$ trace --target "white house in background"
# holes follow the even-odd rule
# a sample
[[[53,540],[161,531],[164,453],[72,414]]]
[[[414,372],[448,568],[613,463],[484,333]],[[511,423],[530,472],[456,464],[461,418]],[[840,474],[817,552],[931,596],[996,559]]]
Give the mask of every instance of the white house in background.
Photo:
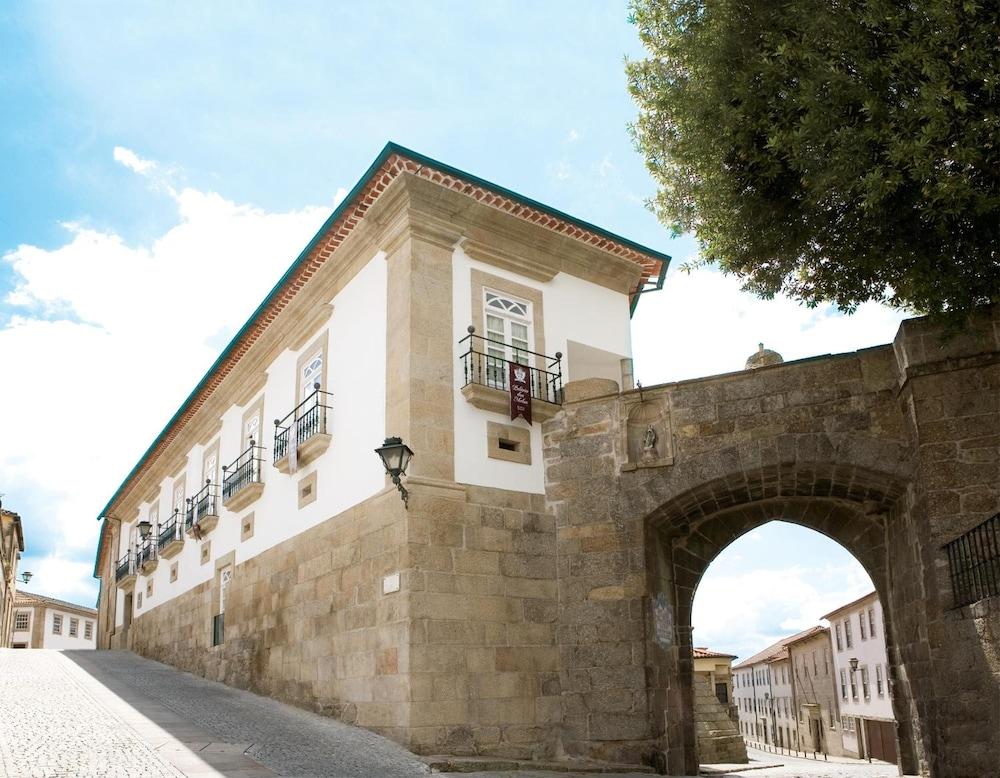
[[[881,605],[876,593],[872,592],[827,614],[823,618],[829,621],[833,645],[833,655],[842,726],[843,746],[848,755],[864,758],[869,757],[896,763],[895,724],[889,687],[889,667]]]
[[[96,648],[97,610],[41,595],[20,591],[15,593],[11,648],[37,648],[71,650]]]
[[[793,749],[798,748],[794,687],[789,660],[788,643],[821,631],[821,627],[816,626],[791,636],[785,637],[737,665],[733,668],[734,694],[738,710],[740,730],[746,741]]]

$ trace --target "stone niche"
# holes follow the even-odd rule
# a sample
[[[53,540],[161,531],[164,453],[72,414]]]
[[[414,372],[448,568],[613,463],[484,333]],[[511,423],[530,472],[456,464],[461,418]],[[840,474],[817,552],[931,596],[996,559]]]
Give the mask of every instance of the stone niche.
[[[621,449],[623,460],[621,466],[622,471],[668,466],[673,464],[673,444],[669,405],[669,398],[665,396],[643,398],[641,394],[622,397],[620,408]]]

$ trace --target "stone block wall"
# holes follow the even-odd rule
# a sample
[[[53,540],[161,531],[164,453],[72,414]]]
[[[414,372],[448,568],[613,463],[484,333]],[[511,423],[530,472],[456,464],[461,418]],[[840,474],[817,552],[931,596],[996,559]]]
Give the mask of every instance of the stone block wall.
[[[410,632],[406,591],[382,595],[381,577],[401,569],[405,563],[406,513],[394,490],[374,497],[236,566],[227,594],[224,644],[212,647],[212,618],[218,609],[217,576],[184,594],[146,612],[134,620],[129,631],[130,646],[137,653],[226,684],[263,694],[404,740],[409,718],[410,691],[406,671],[409,660]],[[259,515],[256,522],[281,519]]]
[[[410,676],[412,703],[408,746],[420,753],[478,754],[522,758],[552,757],[556,752],[557,727],[561,719],[561,691],[557,637],[557,600],[554,520],[544,512],[544,497],[468,486],[438,495],[415,496],[410,501],[408,547],[410,566]]]

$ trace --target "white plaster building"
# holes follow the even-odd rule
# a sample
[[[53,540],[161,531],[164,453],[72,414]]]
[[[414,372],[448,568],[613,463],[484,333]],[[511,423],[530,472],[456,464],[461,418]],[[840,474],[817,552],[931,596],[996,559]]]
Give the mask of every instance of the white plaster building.
[[[889,687],[889,667],[881,605],[875,591],[827,614],[823,618],[829,621],[833,644],[833,658],[840,711],[844,751],[849,755],[864,758],[869,756],[895,763],[895,723]]]
[[[796,704],[794,696],[794,684],[789,659],[788,643],[821,631],[822,627],[814,627],[782,639],[733,667],[734,685],[734,697],[737,703],[740,730],[746,741],[793,749],[799,748],[796,718]]]
[[[419,751],[432,751],[472,727],[496,733],[498,742],[447,745],[528,757],[552,752],[554,702],[535,702],[553,683],[554,627],[547,615],[556,602],[551,555],[555,529],[545,511],[540,421],[552,417],[565,401],[632,389],[630,316],[642,292],[661,287],[669,257],[414,152],[389,144],[236,336],[108,501],[94,571],[101,579],[100,646],[132,648],[140,653],[381,731]],[[373,450],[389,436],[398,436],[415,453],[404,483],[410,500],[404,505]],[[512,417],[510,384],[522,372],[530,387],[532,422]],[[661,437],[641,452],[654,464],[666,457],[671,443],[661,426]]]
[[[41,595],[18,591],[15,595],[13,615],[13,626],[10,645],[14,648],[38,648],[64,650],[96,649],[97,619],[97,610]]]

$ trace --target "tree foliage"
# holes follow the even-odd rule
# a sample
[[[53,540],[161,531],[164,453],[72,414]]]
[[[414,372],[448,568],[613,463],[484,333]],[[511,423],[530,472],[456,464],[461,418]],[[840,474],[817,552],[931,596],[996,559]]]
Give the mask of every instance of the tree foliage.
[[[650,56],[626,64],[630,90],[640,109],[633,135],[659,187],[651,205],[664,224],[697,235],[703,259],[741,277],[746,288],[768,298],[781,291],[812,305],[831,300],[847,311],[870,299],[927,312],[962,311],[1000,298],[1000,175],[998,91],[1000,87],[1000,22],[995,0],[632,0],[631,17]]]

